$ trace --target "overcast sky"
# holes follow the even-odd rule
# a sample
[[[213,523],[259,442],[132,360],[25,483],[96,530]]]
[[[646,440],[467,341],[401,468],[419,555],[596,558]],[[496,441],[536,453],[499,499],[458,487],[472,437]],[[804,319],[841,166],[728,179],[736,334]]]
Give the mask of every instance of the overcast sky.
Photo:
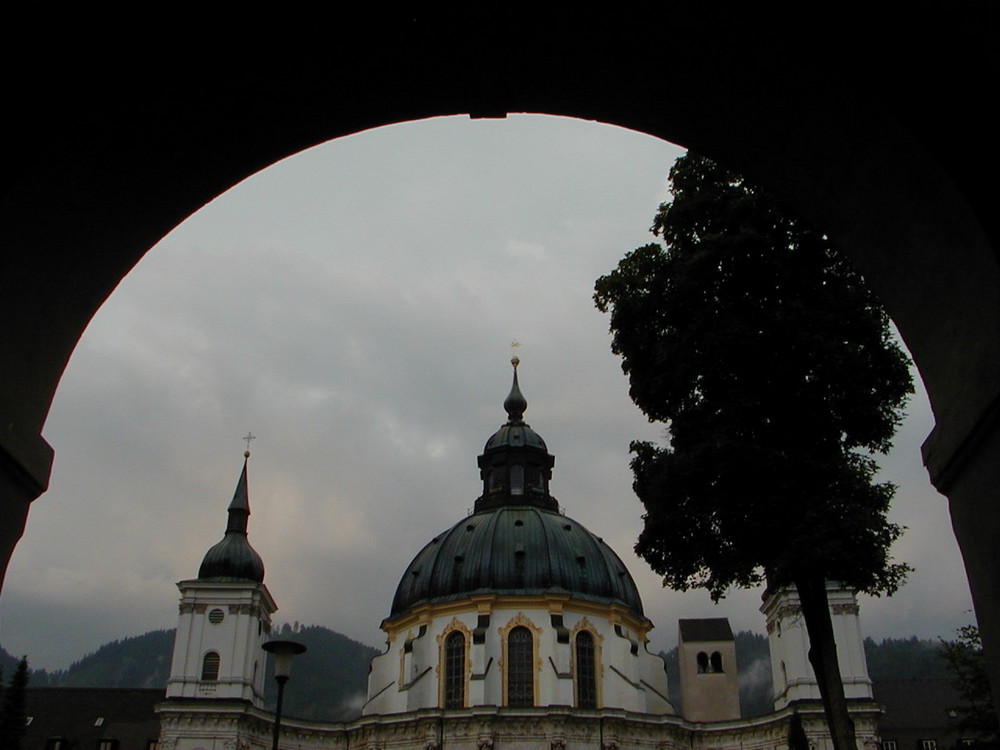
[[[653,622],[653,647],[672,647],[679,617],[727,616],[735,628],[763,631],[758,591],[736,592],[716,606],[704,592],[668,592],[631,550],[642,523],[627,464],[629,440],[661,436],[628,400],[626,380],[609,348],[608,320],[591,303],[593,282],[626,252],[652,239],[647,230],[658,204],[667,198],[666,173],[682,149],[645,135],[584,121],[515,115],[505,120],[437,119],[382,128],[327,143],[270,167],[211,202],[152,249],[93,319],[66,370],[43,435],[57,451],[50,489],[33,505],[25,537],[14,552],[0,604],[0,644],[38,667],[61,669],[108,640],[175,626],[179,580],[195,577],[204,552],[222,537],[248,431],[255,433],[249,470],[251,542],[264,558],[268,585],[280,608],[276,621],[326,625],[374,646],[383,643],[379,629],[405,565],[430,538],[464,517],[481,489],[475,457],[506,417],[501,405],[510,385],[510,341],[518,340],[527,420],[557,456],[551,489],[567,513],[611,544],[631,568]],[[862,629],[867,636],[946,636],[973,619],[968,587],[943,498],[932,490],[919,460],[919,445],[933,424],[922,391],[914,399],[883,474],[900,486],[891,517],[909,527],[895,554],[917,568],[906,587],[890,600],[862,600]]]

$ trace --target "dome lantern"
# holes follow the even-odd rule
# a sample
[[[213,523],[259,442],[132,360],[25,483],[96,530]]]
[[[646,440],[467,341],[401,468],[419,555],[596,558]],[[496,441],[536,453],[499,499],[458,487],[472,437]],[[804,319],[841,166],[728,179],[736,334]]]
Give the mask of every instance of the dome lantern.
[[[533,506],[558,511],[558,503],[549,493],[549,485],[555,460],[548,452],[544,441],[523,419],[528,404],[519,387],[517,368],[521,361],[515,356],[511,361],[514,371],[511,389],[503,404],[508,416],[507,422],[489,438],[478,460],[483,487],[482,495],[475,503],[475,511],[506,506]]]

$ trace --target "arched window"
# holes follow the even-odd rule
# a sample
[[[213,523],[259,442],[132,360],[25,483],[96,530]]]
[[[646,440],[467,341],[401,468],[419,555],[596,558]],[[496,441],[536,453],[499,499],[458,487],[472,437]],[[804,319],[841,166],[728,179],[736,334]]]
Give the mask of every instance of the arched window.
[[[697,673],[705,673],[709,671],[709,661],[707,653],[703,652],[699,652],[696,657],[697,665]]]
[[[201,678],[204,681],[217,681],[219,676],[220,666],[220,655],[216,652],[212,651],[207,653],[204,657],[203,662]]]
[[[520,626],[512,629],[508,636],[507,663],[507,705],[515,707],[530,707],[534,705],[534,665],[533,636],[526,627]]]
[[[542,470],[536,466],[530,466],[528,469],[527,479],[529,490],[536,492],[544,492],[544,484]]]
[[[446,637],[444,651],[444,709],[464,708],[465,704],[465,635],[459,631],[453,631]]]
[[[722,656],[720,652],[716,651],[711,654],[710,665],[710,671],[714,673],[722,673],[723,671]]]
[[[510,468],[510,495],[524,495],[524,467],[519,464],[513,464]]]
[[[576,665],[575,683],[576,691],[577,707],[588,709],[597,707],[595,647],[593,635],[587,631],[580,631],[576,637],[575,647]]]

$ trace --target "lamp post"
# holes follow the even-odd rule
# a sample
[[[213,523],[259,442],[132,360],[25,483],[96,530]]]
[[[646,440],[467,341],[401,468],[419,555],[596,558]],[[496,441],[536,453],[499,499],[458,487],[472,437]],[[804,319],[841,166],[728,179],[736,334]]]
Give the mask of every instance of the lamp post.
[[[282,713],[284,687],[290,676],[292,657],[303,653],[307,650],[305,645],[297,642],[284,640],[272,640],[263,644],[262,649],[274,655],[274,675],[278,685],[278,690],[272,740],[272,750],[278,750],[278,746]]]

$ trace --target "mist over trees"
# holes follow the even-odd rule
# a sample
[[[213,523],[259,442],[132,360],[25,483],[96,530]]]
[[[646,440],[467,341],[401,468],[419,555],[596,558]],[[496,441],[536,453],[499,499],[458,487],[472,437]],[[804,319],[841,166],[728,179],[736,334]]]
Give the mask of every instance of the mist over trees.
[[[294,661],[292,674],[285,691],[283,710],[287,716],[334,721],[345,721],[357,718],[367,697],[367,681],[370,661],[379,651],[321,626],[301,626],[296,622],[294,626],[284,625],[280,631],[280,637],[297,641],[305,645],[308,651]],[[266,705],[273,710],[277,694],[276,683],[273,677],[273,665],[269,660],[265,689]]]

